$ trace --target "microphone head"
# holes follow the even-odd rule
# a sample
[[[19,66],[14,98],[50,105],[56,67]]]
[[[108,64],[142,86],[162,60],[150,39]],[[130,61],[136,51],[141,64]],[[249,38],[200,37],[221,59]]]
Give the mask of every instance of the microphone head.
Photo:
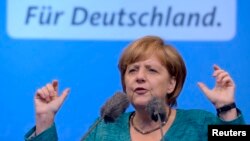
[[[101,112],[100,110],[101,116],[105,122],[114,122],[119,115],[125,112],[129,105],[129,101],[126,94],[122,92],[116,92],[112,97],[108,99],[106,103],[101,107]]]
[[[165,106],[166,106],[164,102],[158,98],[157,97],[153,97],[149,102],[146,107],[146,111],[148,112],[151,117],[151,119],[155,121],[156,123],[158,120],[158,113],[161,121],[161,122],[165,122],[166,118],[166,113]]]

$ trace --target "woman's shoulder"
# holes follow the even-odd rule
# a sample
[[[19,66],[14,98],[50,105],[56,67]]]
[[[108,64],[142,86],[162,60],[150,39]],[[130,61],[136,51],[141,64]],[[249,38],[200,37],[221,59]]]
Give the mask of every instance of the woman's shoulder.
[[[200,123],[202,124],[205,120],[209,119],[213,120],[211,119],[216,119],[216,115],[211,112],[200,109],[176,109],[176,120],[184,122]]]
[[[195,116],[199,115],[203,115],[208,116],[215,115],[213,113],[205,110],[199,109],[176,109],[177,113],[182,115],[191,116],[195,115]]]
[[[101,126],[107,127],[106,126],[110,128],[111,127],[123,128],[127,126],[127,123],[129,122],[130,114],[131,116],[132,112],[126,112],[124,113],[123,113],[117,117],[114,121],[110,122],[108,122],[110,121],[106,122],[103,120],[102,119]]]

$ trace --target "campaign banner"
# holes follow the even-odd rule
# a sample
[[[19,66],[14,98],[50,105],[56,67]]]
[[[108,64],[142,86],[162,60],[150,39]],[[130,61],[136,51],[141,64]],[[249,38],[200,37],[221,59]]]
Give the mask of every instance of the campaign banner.
[[[157,35],[169,40],[188,40],[197,41],[204,40],[208,41],[219,40],[230,40],[235,36],[236,30],[236,0],[191,0],[187,1],[179,0],[154,0],[135,1],[129,0],[124,1],[110,0],[103,1],[83,0],[44,0],[40,1],[34,0],[8,0],[7,5],[7,32],[10,37],[20,39],[40,39],[85,40],[131,40],[146,35]]]

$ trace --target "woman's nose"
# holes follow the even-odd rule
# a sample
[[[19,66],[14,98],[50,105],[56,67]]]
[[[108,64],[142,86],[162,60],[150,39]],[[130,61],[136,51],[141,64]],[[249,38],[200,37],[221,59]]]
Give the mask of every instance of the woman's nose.
[[[136,76],[136,80],[138,83],[142,83],[146,81],[146,76],[144,71],[143,70],[139,70]]]

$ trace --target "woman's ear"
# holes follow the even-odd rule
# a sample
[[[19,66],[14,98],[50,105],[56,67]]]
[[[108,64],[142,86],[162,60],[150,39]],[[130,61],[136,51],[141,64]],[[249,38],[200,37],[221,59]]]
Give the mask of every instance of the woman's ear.
[[[175,77],[171,77],[170,81],[169,79],[169,84],[167,88],[167,92],[170,93],[172,93],[174,91],[176,84],[176,78]]]

